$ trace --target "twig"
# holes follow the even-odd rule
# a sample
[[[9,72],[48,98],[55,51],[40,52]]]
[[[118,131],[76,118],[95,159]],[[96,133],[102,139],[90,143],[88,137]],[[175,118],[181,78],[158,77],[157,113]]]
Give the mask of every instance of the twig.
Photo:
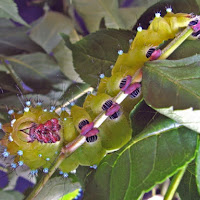
[[[11,65],[9,64],[7,64],[6,60],[2,59],[0,59],[3,64],[7,69],[9,72],[9,73],[19,87],[22,92],[25,93],[26,91],[24,89],[22,83],[23,85],[23,81],[21,79],[16,73],[13,69]]]

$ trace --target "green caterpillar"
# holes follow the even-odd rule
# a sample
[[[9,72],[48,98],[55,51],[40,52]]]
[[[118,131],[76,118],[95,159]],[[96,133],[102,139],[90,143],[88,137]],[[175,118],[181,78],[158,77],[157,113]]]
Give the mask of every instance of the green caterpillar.
[[[165,41],[174,38],[179,32],[183,28],[189,25],[193,28],[195,32],[194,36],[198,38],[199,22],[198,17],[191,14],[180,13],[174,14],[169,7],[166,15],[162,18],[158,12],[155,16],[147,30],[142,30],[142,27],[138,27],[138,32],[127,53],[120,50],[118,58],[112,70],[111,77],[105,77],[101,79],[96,95],[92,94],[88,95],[82,107],[72,106],[70,115],[63,109],[60,115],[56,114],[54,106],[48,111],[42,108],[40,102],[33,102],[27,101],[25,111],[21,114],[17,114],[13,111],[8,111],[13,120],[9,123],[2,126],[3,131],[6,133],[0,144],[6,147],[2,153],[5,158],[11,155],[15,155],[15,167],[25,164],[31,168],[33,176],[36,173],[38,168],[43,168],[44,173],[48,173],[49,168],[63,146],[71,142],[81,134],[86,137],[86,142],[71,155],[65,159],[59,167],[62,172],[67,173],[74,170],[80,165],[91,166],[99,163],[107,153],[117,150],[123,146],[131,139],[132,131],[129,122],[128,116],[130,111],[141,98],[141,86],[142,74],[141,69],[145,61],[157,59],[161,55],[161,51],[157,47]],[[110,119],[104,122],[98,129],[93,126],[93,121],[103,110]],[[115,103],[113,99],[121,90],[132,98],[127,98],[120,106]],[[120,131],[122,126],[123,132]]]

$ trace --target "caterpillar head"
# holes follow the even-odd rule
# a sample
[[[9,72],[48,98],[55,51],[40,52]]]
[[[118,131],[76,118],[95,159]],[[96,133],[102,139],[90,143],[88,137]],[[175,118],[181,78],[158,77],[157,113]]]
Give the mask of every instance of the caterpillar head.
[[[13,114],[14,119],[11,121],[10,125],[6,124],[3,128],[4,132],[6,132],[6,136],[2,141],[5,141],[7,136],[8,139],[6,144],[4,143],[6,147],[7,151],[10,154],[15,156],[15,162],[22,165],[24,163],[32,169],[36,169],[42,166],[45,167],[49,167],[51,162],[46,162],[55,159],[55,152],[59,150],[60,145],[62,141],[62,130],[61,126],[58,121],[58,115],[54,112],[49,112],[41,108],[41,106],[37,106],[35,107],[31,107],[24,112],[23,114],[19,115]]]
[[[182,13],[178,13],[174,14],[173,12],[168,12],[164,17],[164,18],[168,23],[170,26],[172,31],[177,33],[181,27],[182,28],[187,27],[191,20],[192,21],[194,19],[194,15],[192,14]]]

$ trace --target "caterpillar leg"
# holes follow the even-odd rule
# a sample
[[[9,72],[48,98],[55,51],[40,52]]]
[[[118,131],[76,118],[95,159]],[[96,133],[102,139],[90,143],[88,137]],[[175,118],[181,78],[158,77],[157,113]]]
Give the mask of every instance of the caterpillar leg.
[[[189,23],[189,26],[194,30],[194,34],[195,33],[199,31],[200,31],[200,20],[197,18],[195,19]]]
[[[148,57],[150,61],[155,60],[157,60],[160,56],[162,52],[160,49],[155,50],[157,49],[155,48],[151,48],[147,51],[146,55],[147,59]]]

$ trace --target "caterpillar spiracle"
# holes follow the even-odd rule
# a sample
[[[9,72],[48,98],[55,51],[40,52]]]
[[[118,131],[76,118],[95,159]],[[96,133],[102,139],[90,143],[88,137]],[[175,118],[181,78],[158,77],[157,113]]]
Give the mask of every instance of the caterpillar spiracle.
[[[198,37],[200,26],[199,17],[191,14],[181,13],[174,14],[168,7],[166,16],[161,17],[160,13],[156,13],[154,18],[146,31],[142,27],[138,27],[136,36],[131,44],[128,52],[124,54],[122,50],[118,52],[119,56],[112,70],[111,77],[103,77],[100,82],[96,95],[91,94],[87,96],[82,108],[76,105],[72,106],[70,115],[64,108],[60,114],[56,113],[55,106],[49,110],[43,109],[41,103],[30,101],[26,102],[26,106],[22,114],[18,114],[10,109],[9,113],[12,119],[11,123],[3,124],[2,128],[5,133],[5,137],[1,140],[1,144],[5,147],[1,154],[5,159],[10,155],[15,155],[14,162],[18,166],[25,164],[32,170],[33,175],[38,168],[43,168],[43,172],[47,174],[51,164],[63,146],[71,142],[81,134],[86,137],[86,142],[72,154],[63,161],[59,167],[61,171],[67,173],[76,169],[79,165],[90,166],[98,164],[107,153],[117,150],[126,144],[131,138],[132,132],[128,117],[130,111],[141,98],[141,88],[142,74],[140,70],[143,65],[146,61],[158,59],[161,54],[160,44],[167,40],[172,39],[178,34],[181,29],[190,26],[194,31],[193,36]],[[98,128],[95,127],[93,121],[103,110],[109,118]],[[112,99],[121,91],[130,96],[120,106]],[[124,127],[122,133],[120,127]]]

